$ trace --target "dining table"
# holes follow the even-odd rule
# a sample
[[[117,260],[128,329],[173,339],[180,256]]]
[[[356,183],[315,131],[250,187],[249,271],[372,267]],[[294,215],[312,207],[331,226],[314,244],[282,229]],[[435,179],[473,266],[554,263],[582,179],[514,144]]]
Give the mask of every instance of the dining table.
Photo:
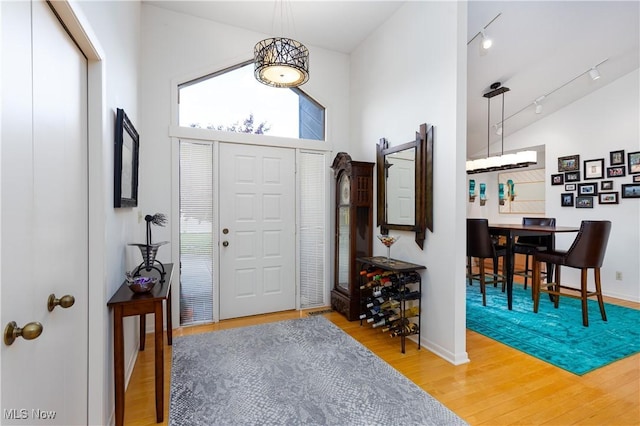
[[[512,224],[498,224],[490,223],[489,228],[490,234],[495,235],[504,236],[506,240],[505,248],[506,252],[504,268],[506,272],[506,288],[508,309],[512,311],[513,291],[514,263],[514,248],[516,237],[525,235],[530,236],[535,236],[554,235],[557,233],[565,233],[578,232],[581,228],[570,226],[554,226],[534,225]],[[555,238],[548,238],[547,250],[551,250],[555,249]],[[550,274],[547,274],[547,280],[551,279]]]

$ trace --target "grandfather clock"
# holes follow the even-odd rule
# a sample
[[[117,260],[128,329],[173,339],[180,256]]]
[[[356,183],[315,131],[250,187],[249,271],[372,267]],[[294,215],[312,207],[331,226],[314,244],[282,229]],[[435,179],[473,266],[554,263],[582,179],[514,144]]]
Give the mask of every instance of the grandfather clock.
[[[339,152],[334,160],[332,166],[336,180],[336,193],[335,216],[336,229],[335,236],[335,269],[334,284],[331,293],[331,305],[333,309],[345,315],[349,321],[357,320],[361,311],[360,300],[359,268],[356,264],[356,257],[370,257],[372,253],[373,179],[373,173],[374,163],[353,161],[347,153]]]

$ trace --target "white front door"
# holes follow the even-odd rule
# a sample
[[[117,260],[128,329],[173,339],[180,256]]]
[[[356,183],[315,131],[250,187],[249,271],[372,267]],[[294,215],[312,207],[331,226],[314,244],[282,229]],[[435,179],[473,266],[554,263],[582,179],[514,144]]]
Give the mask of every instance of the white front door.
[[[220,288],[220,319],[237,317],[295,309],[295,210],[295,151],[291,149],[221,143],[220,148],[219,174],[220,190],[219,194]]]
[[[87,148],[87,61],[45,2],[0,2],[2,39],[1,192],[1,328],[15,321],[17,328],[36,321],[43,326],[42,334],[31,341],[18,336],[10,346],[1,342],[2,401],[2,424],[49,424],[70,425],[87,424],[88,308],[88,193]],[[75,304],[67,309],[58,306],[51,312],[46,308],[49,294],[75,296]]]

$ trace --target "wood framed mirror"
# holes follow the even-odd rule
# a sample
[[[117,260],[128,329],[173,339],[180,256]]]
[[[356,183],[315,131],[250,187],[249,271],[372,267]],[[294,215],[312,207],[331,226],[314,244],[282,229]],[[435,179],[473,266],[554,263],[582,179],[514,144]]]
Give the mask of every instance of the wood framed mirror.
[[[376,167],[377,181],[377,224],[381,229],[381,234],[387,234],[391,229],[415,232],[415,242],[422,250],[427,228],[433,233],[433,153],[434,127],[422,123],[415,135],[415,140],[391,147],[386,139],[382,138],[377,145]]]

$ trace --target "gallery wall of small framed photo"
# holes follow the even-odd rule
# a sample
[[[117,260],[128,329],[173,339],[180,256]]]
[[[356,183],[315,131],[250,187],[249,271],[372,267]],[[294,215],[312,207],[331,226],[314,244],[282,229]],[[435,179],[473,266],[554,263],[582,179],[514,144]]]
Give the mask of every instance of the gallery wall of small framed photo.
[[[561,206],[564,207],[573,207],[574,205],[574,194],[572,193],[562,193],[561,196]]]
[[[590,160],[584,160],[584,180],[595,179],[602,179],[604,176],[604,159],[594,159]]]
[[[601,181],[600,184],[600,190],[603,191],[608,191],[613,189],[613,181],[609,180],[605,180],[607,181]]]
[[[575,191],[576,189],[576,184],[565,184],[565,191]]]
[[[552,174],[551,177],[551,184],[554,185],[560,185],[564,184],[564,174]]]
[[[580,181],[580,171],[572,171],[570,172],[565,172],[564,181],[567,182],[576,182]]]
[[[626,169],[624,165],[621,166],[607,167],[607,178],[622,177],[626,175],[625,171]]]
[[[623,184],[621,188],[622,198],[640,198],[640,183],[634,183],[630,184]]]
[[[640,182],[640,175],[634,175],[633,178],[633,182]]]
[[[597,182],[593,182],[595,183],[588,183],[578,184],[578,195],[583,196],[590,196],[597,195],[598,191],[597,186]]]
[[[579,196],[577,197],[576,198],[576,203],[575,207],[578,208],[593,208],[593,198],[595,197],[589,196]]]
[[[558,172],[576,171],[580,169],[580,159],[579,155],[569,155],[571,156],[558,157]]]
[[[629,175],[640,174],[640,151],[636,151],[638,152],[634,152],[628,153],[628,171]]]
[[[619,151],[614,151],[610,152],[610,166],[620,165],[624,165],[625,161],[624,150],[617,150]]]
[[[617,204],[619,203],[618,198],[618,192],[601,192],[598,194],[599,200],[599,204]]]

